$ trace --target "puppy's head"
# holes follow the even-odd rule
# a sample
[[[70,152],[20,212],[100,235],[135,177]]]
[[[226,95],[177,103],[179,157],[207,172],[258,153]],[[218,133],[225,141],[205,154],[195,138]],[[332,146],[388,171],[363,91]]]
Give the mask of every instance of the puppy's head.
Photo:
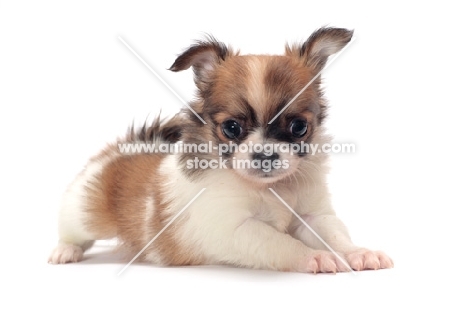
[[[223,159],[229,159],[229,168],[248,180],[260,183],[270,183],[275,182],[295,173],[303,161],[312,155],[299,146],[313,143],[314,135],[324,119],[326,106],[320,88],[320,72],[324,67],[329,56],[339,51],[351,40],[352,31],[336,28],[321,28],[310,36],[302,45],[286,46],[285,55],[239,55],[223,44],[211,38],[193,45],[177,58],[169,70],[178,71],[193,67],[199,98],[191,106],[199,116],[203,118],[207,124],[203,124],[195,114],[189,114],[193,125],[189,131],[185,131],[185,140],[194,142],[213,141],[215,146],[232,146],[227,150],[223,149]]]

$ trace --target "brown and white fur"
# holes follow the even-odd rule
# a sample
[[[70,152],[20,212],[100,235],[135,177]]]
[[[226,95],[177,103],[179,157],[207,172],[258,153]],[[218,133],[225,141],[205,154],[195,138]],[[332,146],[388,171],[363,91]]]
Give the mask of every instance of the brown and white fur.
[[[287,46],[285,55],[241,55],[212,38],[196,43],[178,57],[170,70],[177,71],[193,68],[199,97],[190,105],[206,122],[206,126],[187,108],[163,125],[157,119],[152,126],[136,130],[132,128],[126,138],[110,146],[93,158],[65,193],[59,216],[59,244],[49,258],[49,263],[58,264],[81,261],[84,252],[97,240],[116,238],[121,242],[125,253],[131,257],[138,253],[203,188],[207,189],[140,255],[139,260],[162,265],[186,265],[225,264],[251,268],[306,272],[335,272],[348,270],[284,205],[268,188],[273,188],[354,270],[389,268],[393,266],[392,260],[382,252],[373,251],[353,245],[345,226],[332,209],[326,182],[327,166],[327,155],[323,153],[313,155],[309,153],[280,153],[275,155],[276,159],[289,161],[289,168],[279,168],[266,173],[258,169],[236,169],[232,167],[232,159],[273,159],[261,154],[224,153],[222,158],[227,160],[228,169],[188,169],[185,163],[196,156],[202,159],[218,159],[217,151],[212,153],[153,154],[121,154],[117,143],[128,142],[163,142],[205,143],[211,141],[215,144],[232,142],[277,143],[297,144],[301,142],[321,144],[330,142],[322,127],[326,106],[318,77],[271,125],[267,124],[324,66],[329,56],[341,50],[351,39],[353,33],[345,29],[333,28],[322,28],[315,32],[301,45]]]

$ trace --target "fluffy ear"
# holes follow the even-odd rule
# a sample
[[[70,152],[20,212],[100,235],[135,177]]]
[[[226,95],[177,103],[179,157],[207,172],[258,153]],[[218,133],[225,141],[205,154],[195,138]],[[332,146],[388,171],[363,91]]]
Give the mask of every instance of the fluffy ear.
[[[298,56],[304,59],[307,66],[312,67],[318,71],[322,69],[326,63],[329,56],[338,52],[348,43],[349,43],[353,35],[353,31],[342,28],[320,28],[311,35],[301,46],[291,49],[287,47],[287,53],[291,54],[295,51],[300,55]]]
[[[187,49],[186,51],[179,55],[169,70],[176,72],[178,71],[185,70],[191,67],[193,68],[195,75],[195,82],[200,89],[203,85],[203,84],[209,81],[212,71],[232,53],[223,43],[219,42],[213,37],[208,37],[207,41],[199,41]]]

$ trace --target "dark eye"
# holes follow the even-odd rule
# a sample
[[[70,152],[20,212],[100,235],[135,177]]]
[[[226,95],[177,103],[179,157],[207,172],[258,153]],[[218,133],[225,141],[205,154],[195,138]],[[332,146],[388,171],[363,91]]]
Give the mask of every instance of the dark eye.
[[[228,138],[230,139],[234,139],[238,137],[242,134],[242,129],[241,125],[237,122],[233,120],[228,120],[224,122],[223,122],[221,126],[223,134]]]
[[[304,120],[300,119],[296,119],[292,121],[290,127],[290,131],[293,136],[297,138],[303,137],[306,134],[307,130],[307,122]]]

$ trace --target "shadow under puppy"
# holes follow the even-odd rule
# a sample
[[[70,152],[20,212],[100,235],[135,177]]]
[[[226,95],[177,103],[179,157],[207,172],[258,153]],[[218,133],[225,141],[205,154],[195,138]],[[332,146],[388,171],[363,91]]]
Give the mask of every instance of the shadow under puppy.
[[[300,151],[246,152],[234,148],[220,152],[220,145],[238,144],[298,146],[302,143],[322,145],[330,142],[322,126],[327,106],[317,77],[285,110],[286,105],[323,69],[329,56],[339,51],[351,40],[352,31],[336,28],[320,28],[301,45],[287,46],[284,55],[241,55],[211,38],[196,43],[179,56],[169,70],[178,71],[193,68],[199,96],[190,104],[196,115],[187,108],[163,125],[157,119],[152,126],[138,130],[131,129],[127,137],[106,148],[91,160],[65,193],[59,216],[59,242],[48,261],[55,264],[79,261],[94,240],[118,238],[125,253],[132,257],[145,247],[202,189],[207,188],[140,256],[140,260],[165,265],[226,264],[252,268],[306,272],[326,272],[349,271],[346,263],[354,270],[389,268],[393,266],[392,260],[382,252],[368,250],[353,244],[345,227],[332,208],[326,182],[327,154]],[[210,142],[217,148],[207,152],[188,151],[180,153],[121,153],[119,147],[122,143],[177,142],[199,145]],[[270,189],[282,198],[343,260],[338,258],[305,226],[291,212]],[[279,164],[268,170],[263,166],[236,165],[240,160]],[[216,168],[203,168],[195,165],[196,161],[223,162]],[[196,113],[207,123],[202,123]]]

